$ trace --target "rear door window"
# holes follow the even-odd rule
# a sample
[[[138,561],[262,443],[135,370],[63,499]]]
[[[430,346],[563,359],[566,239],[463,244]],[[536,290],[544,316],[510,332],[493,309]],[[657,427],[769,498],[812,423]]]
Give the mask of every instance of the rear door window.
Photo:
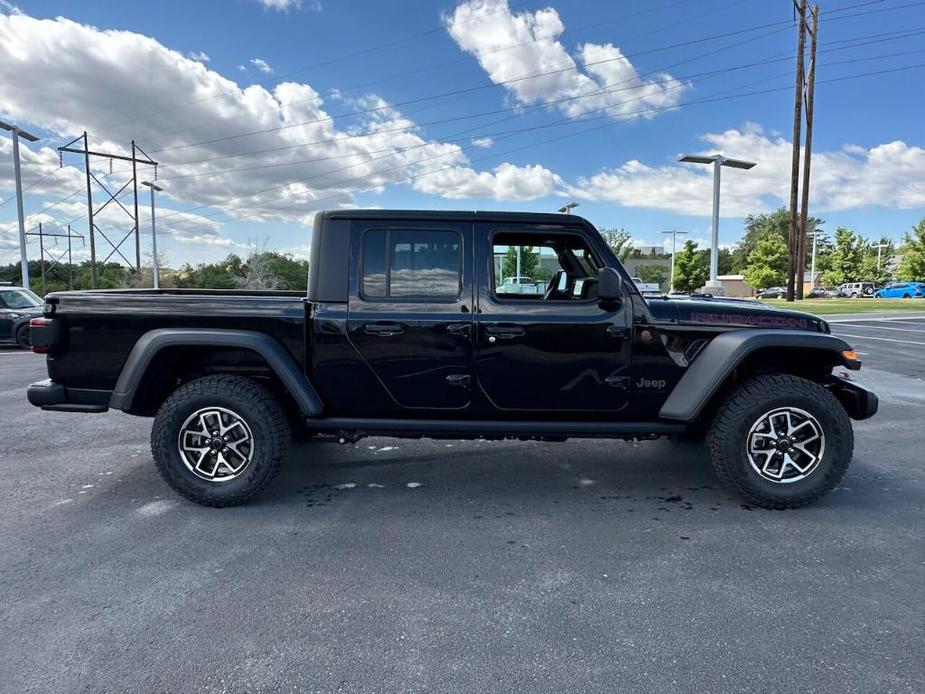
[[[462,283],[461,240],[458,231],[438,229],[370,229],[364,234],[362,249],[361,294],[366,300],[387,299],[412,300],[416,299],[450,301],[459,298]]]

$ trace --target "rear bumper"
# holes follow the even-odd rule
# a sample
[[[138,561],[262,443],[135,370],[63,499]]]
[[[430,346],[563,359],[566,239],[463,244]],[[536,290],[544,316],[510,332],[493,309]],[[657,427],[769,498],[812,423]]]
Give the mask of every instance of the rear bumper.
[[[851,418],[857,420],[868,419],[878,412],[879,400],[877,395],[865,387],[855,382],[839,376],[833,376],[830,382],[825,385],[842,404]]]
[[[110,393],[106,391],[83,389],[70,389],[49,379],[45,379],[31,384],[27,389],[27,398],[31,404],[45,410],[57,411],[98,413],[107,411]]]

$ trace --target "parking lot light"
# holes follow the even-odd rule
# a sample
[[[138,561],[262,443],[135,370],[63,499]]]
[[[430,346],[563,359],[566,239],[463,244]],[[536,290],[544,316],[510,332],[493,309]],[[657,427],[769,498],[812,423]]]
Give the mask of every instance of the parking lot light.
[[[723,293],[722,286],[717,279],[718,271],[718,235],[721,173],[721,167],[725,166],[747,170],[753,168],[757,163],[727,158],[720,154],[707,156],[687,154],[680,157],[678,161],[688,163],[713,164],[713,199],[710,268],[709,280],[707,286],[709,293],[719,295]]]

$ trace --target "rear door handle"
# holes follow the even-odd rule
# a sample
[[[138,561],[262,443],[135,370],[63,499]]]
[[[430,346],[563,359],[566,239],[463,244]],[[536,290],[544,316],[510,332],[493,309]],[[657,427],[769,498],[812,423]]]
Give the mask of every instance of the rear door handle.
[[[404,333],[404,325],[397,323],[368,323],[363,326],[364,332],[368,334],[382,336],[386,337]]]
[[[470,387],[471,379],[470,375],[462,374],[452,374],[447,376],[446,377],[446,382],[452,386],[467,389]]]
[[[524,329],[515,326],[511,327],[499,326],[485,326],[485,332],[490,336],[499,339],[512,339],[515,337],[523,336],[525,333]]]
[[[446,328],[447,332],[451,335],[458,336],[468,336],[471,328],[471,323],[449,323]]]

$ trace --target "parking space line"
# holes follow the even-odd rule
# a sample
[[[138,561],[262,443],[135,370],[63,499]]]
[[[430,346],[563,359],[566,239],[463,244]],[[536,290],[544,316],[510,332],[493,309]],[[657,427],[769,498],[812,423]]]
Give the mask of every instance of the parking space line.
[[[925,329],[921,330],[915,330],[908,328],[898,328],[883,326],[868,326],[857,324],[843,323],[839,325],[849,326],[849,328],[856,328],[872,330],[885,330],[909,332],[925,335]],[[921,327],[925,328],[925,324]]]
[[[851,337],[863,340],[873,340],[893,342],[897,343],[915,345],[920,345],[925,346],[925,342],[887,338],[876,337],[844,333],[833,333],[841,337]]]
[[[923,325],[925,321],[925,317],[917,313],[913,316],[909,316],[901,315],[894,317],[864,318],[860,316],[855,316],[839,318],[834,318],[827,321],[831,323],[882,322],[909,323],[916,325]]]

